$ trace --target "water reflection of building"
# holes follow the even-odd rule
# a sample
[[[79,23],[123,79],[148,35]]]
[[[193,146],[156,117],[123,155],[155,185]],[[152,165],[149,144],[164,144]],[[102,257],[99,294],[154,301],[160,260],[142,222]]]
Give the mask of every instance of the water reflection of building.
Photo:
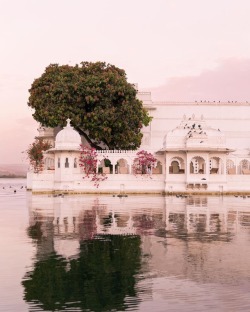
[[[64,257],[70,263],[78,257],[83,257],[94,241],[100,240],[102,235],[117,237],[124,237],[129,236],[140,237],[141,248],[138,254],[141,264],[130,270],[131,284],[135,284],[135,272],[141,273],[136,289],[146,291],[148,298],[153,296],[153,288],[157,285],[158,277],[167,279],[172,278],[182,281],[193,281],[198,284],[215,283],[234,285],[239,280],[248,282],[250,264],[246,260],[250,254],[249,240],[250,236],[250,197],[216,197],[196,196],[188,197],[133,196],[125,198],[106,196],[74,196],[56,197],[32,196],[29,201],[30,217],[30,229],[39,223],[40,232],[36,231],[37,236],[37,261],[48,258],[52,251]],[[163,297],[169,295],[165,288],[162,292]],[[112,249],[112,257],[117,252]],[[126,271],[126,263],[121,271]],[[80,249],[84,245],[86,241],[85,249]],[[87,261],[95,259],[87,257]],[[118,245],[114,245],[114,249],[116,249]],[[140,266],[140,272],[136,271]],[[120,245],[123,240],[119,240]],[[134,245],[131,250],[135,250]],[[90,249],[90,254],[94,251]]]
[[[85,310],[94,311],[116,311],[124,310],[125,301],[128,297],[135,308],[138,304],[137,291],[135,287],[136,283],[136,276],[140,270],[141,264],[141,240],[139,236],[119,230],[127,224],[127,214],[123,217],[108,210],[105,201],[101,203],[95,198],[79,198],[75,197],[59,198],[34,196],[29,199],[30,223],[28,233],[37,245],[37,252],[33,269],[26,274],[22,283],[24,287],[25,300],[35,306],[47,311],[62,311],[67,310],[81,311]],[[114,229],[112,233],[108,230],[113,227],[112,223],[117,223],[118,232]]]
[[[236,197],[179,196],[179,197],[172,196],[166,197],[157,196],[153,197],[144,197],[140,196],[136,197],[121,198],[108,196],[97,197],[89,196],[48,197],[35,195],[30,198],[30,224],[33,225],[37,222],[41,222],[41,229],[43,237],[49,237],[53,231],[53,246],[58,252],[68,256],[72,255],[77,252],[79,245],[79,241],[94,238],[95,235],[105,234],[120,235],[134,234],[145,235],[149,234],[166,233],[180,239],[186,240],[190,237],[203,239],[223,240],[240,230],[244,229],[249,224],[250,218],[250,198]],[[49,251],[52,247],[52,241],[50,249],[46,244],[46,250]],[[201,236],[205,233],[210,234],[206,236]]]

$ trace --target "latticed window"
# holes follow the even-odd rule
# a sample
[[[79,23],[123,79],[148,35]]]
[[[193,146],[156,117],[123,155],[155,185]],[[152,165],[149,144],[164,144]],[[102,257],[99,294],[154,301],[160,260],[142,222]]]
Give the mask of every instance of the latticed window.
[[[193,158],[192,159],[190,165],[190,173],[193,173],[198,174],[196,173],[204,174],[205,172],[205,161],[202,157],[198,156],[197,156]]]
[[[197,158],[193,161],[194,163],[194,172],[197,173],[198,173],[199,169],[198,161]]]
[[[244,169],[249,169],[250,168],[250,164],[248,160],[245,159],[241,161],[241,168]]]

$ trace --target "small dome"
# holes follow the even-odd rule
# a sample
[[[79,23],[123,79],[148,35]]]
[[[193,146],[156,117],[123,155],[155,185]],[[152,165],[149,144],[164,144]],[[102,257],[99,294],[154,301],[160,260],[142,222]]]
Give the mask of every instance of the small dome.
[[[55,143],[55,148],[58,149],[71,149],[76,150],[74,149],[79,149],[81,142],[81,137],[77,131],[73,129],[74,128],[70,126],[70,119],[67,119],[67,126],[62,129],[56,136]]]

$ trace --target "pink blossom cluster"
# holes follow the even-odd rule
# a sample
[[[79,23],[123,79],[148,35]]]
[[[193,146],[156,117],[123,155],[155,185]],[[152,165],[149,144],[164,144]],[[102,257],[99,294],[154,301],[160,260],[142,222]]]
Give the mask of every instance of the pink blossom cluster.
[[[98,164],[97,156],[97,152],[95,148],[93,148],[86,146],[81,145],[81,151],[79,159],[79,164],[81,168],[82,168],[85,175],[83,178],[89,178],[93,183],[94,181],[94,186],[98,188],[100,183],[101,182],[107,179],[107,178],[106,174],[100,173],[97,172],[97,162]]]
[[[153,168],[155,167],[157,160],[152,154],[144,150],[142,150],[136,153],[137,157],[135,160],[133,164],[133,171],[135,175],[138,174],[151,174]]]

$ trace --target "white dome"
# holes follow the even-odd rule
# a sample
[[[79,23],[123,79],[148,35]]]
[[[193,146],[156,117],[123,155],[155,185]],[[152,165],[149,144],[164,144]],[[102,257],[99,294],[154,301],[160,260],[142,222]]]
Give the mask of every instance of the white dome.
[[[67,126],[62,129],[56,136],[55,143],[55,149],[74,149],[72,150],[79,149],[80,147],[81,141],[81,137],[77,131],[73,129],[74,128],[70,126],[70,119],[67,119]]]
[[[225,135],[218,129],[214,129],[206,125],[203,115],[199,118],[193,115],[192,117],[187,119],[185,115],[180,125],[171,131],[168,132],[165,137],[163,142],[164,148],[186,148],[193,147],[198,148],[196,147],[203,148],[225,148]]]

